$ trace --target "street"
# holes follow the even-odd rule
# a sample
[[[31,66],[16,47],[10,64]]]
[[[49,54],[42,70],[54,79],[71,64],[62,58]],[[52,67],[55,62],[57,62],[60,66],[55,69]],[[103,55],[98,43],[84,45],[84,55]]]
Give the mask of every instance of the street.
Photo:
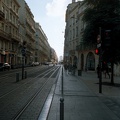
[[[21,69],[16,69],[8,71],[2,72],[0,74],[0,120],[10,120],[10,119],[14,120],[21,119],[25,119],[30,120],[30,119],[34,120],[38,118],[39,116],[45,101],[51,89],[55,82],[59,72],[59,68],[60,66],[39,66],[35,67],[28,67],[24,69],[27,71],[27,78],[25,79],[21,79],[21,76],[23,75],[18,76],[20,77],[19,81],[16,81],[16,72],[21,74]]]
[[[95,71],[86,71],[88,72],[82,71],[81,76],[78,76],[78,72],[74,75],[68,72],[59,65],[55,66],[51,66],[43,65],[44,66],[28,67],[24,69],[27,71],[27,79],[21,79],[22,77],[21,73],[21,69],[16,69],[4,72],[0,72],[0,120],[37,120],[60,120],[60,100],[63,96],[64,100],[64,106],[63,110],[64,114],[62,117],[66,120],[81,120],[79,119],[86,120],[120,120],[120,113],[119,115],[120,107],[120,77],[115,76],[115,85],[110,85],[110,79],[102,77],[102,93],[99,93],[99,80]],[[16,82],[16,72],[20,74],[20,80]],[[63,83],[61,82],[63,77]],[[63,69],[63,74],[62,72]]]

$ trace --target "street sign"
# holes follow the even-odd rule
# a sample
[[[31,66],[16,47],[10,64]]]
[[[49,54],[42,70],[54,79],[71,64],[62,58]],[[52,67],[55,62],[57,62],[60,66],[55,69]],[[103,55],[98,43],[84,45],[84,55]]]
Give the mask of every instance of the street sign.
[[[101,41],[101,36],[99,34],[97,37],[97,43],[100,43]]]
[[[100,48],[101,47],[101,43],[99,43],[98,45],[97,43],[97,48]]]
[[[21,51],[23,56],[25,56],[26,52],[26,48],[22,48],[22,50]]]

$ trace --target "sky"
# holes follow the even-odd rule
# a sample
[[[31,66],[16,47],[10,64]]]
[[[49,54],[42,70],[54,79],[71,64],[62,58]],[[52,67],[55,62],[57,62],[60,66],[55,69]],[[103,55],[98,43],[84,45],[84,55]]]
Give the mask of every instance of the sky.
[[[32,14],[33,12],[35,22],[38,22],[41,26],[48,39],[48,41],[51,47],[55,50],[58,57],[63,56],[64,46],[64,41],[65,27],[66,23],[65,22],[65,15],[68,4],[69,4],[73,1],[71,0],[25,0],[31,10]]]

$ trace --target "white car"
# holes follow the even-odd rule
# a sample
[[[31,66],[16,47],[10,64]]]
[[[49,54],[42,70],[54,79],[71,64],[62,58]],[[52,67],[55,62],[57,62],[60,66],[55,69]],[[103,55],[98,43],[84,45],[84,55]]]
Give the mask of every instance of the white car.
[[[32,64],[30,65],[34,66],[38,66],[39,64],[39,62],[32,62]]]
[[[39,65],[39,62],[34,62],[34,65],[37,66]]]

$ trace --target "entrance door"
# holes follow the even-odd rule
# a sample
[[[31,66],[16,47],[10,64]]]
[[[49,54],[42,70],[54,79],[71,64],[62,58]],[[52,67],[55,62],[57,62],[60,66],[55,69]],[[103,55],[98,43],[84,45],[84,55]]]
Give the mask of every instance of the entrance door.
[[[85,65],[87,65],[87,69],[90,70],[95,70],[95,57],[93,53],[91,52],[89,52],[86,59],[88,60],[86,60],[87,64]]]

